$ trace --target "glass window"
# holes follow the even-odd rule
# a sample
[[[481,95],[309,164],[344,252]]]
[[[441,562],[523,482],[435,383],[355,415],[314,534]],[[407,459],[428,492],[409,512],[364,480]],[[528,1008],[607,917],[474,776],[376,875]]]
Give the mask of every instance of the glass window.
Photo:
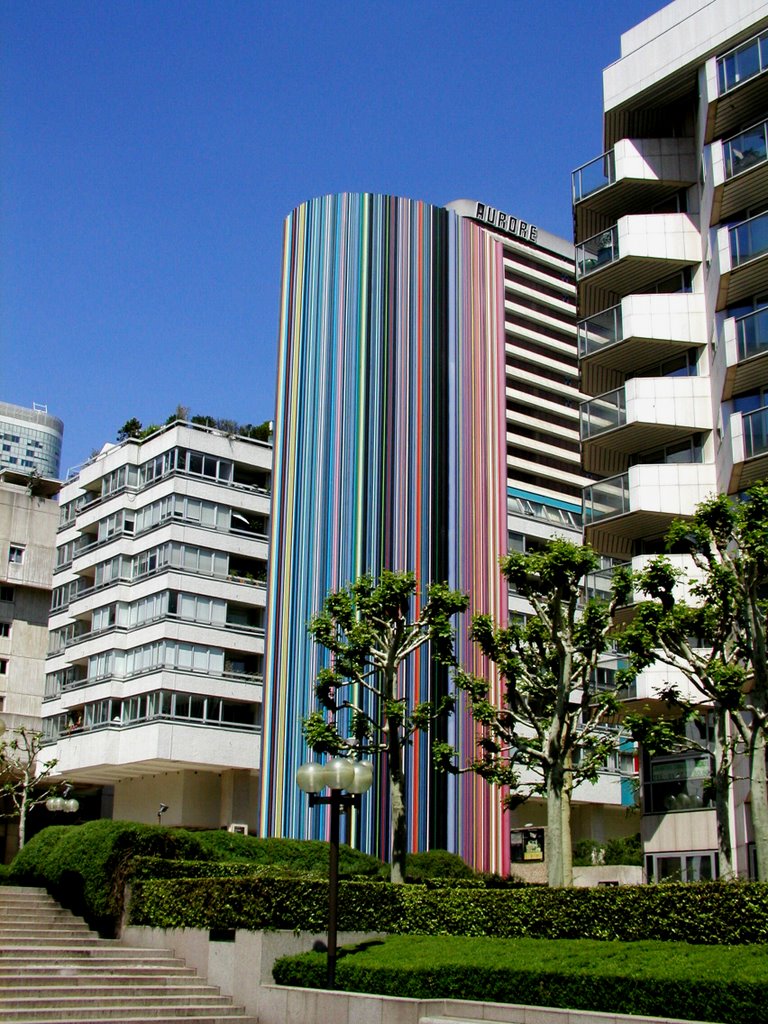
[[[10,545],[9,550],[9,557],[8,559],[10,564],[22,564],[24,559],[25,547],[18,545]]]

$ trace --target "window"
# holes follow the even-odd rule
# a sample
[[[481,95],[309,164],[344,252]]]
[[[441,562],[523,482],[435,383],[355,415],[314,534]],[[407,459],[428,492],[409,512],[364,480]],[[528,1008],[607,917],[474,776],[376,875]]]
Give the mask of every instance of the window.
[[[0,659],[0,676],[8,674],[8,667],[9,663],[8,659]]]
[[[710,881],[718,877],[717,855],[713,852],[704,852],[692,853],[683,853],[650,855],[646,857],[646,869],[648,881],[653,882],[673,881],[682,882]]]
[[[8,602],[12,602],[14,599],[14,588],[11,586],[0,586],[0,601]]]
[[[25,550],[23,546],[15,545],[10,545],[9,550],[9,564],[22,564],[24,559],[24,552]]]
[[[5,638],[10,637],[11,633],[11,624],[7,622],[0,622],[0,638]]]

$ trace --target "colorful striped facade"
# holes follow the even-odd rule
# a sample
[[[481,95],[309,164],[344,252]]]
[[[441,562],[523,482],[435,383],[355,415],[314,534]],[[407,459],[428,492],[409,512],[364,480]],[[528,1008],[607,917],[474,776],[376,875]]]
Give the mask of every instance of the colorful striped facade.
[[[509,247],[533,251],[529,242],[514,242],[460,211],[387,195],[344,194],[317,198],[297,208],[286,221],[284,247],[265,693],[262,834],[323,838],[326,825],[321,809],[310,810],[295,782],[295,769],[310,756],[302,739],[300,720],[314,709],[313,682],[325,654],[307,636],[306,625],[328,594],[366,572],[411,569],[425,588],[429,581],[443,581],[470,594],[472,612],[488,612],[503,623],[510,602],[498,570],[498,556],[507,550],[509,467],[508,433]],[[509,824],[502,814],[498,794],[471,775],[448,777],[433,774],[428,740],[417,735],[409,757],[409,826],[412,849],[452,848],[478,868],[509,870]],[[376,782],[351,826],[350,840],[368,851],[386,858],[388,841],[387,787]],[[414,700],[432,699],[450,684],[421,651],[412,656],[406,668]],[[475,731],[460,710],[449,725],[449,739],[471,757]],[[458,654],[463,666],[486,675],[465,635],[469,617],[459,624]]]

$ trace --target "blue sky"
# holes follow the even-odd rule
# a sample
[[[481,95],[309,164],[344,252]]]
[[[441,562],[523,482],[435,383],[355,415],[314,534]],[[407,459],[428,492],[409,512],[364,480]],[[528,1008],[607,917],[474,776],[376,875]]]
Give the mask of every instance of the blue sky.
[[[663,6],[660,0],[446,0],[440,2],[306,0],[5,0],[0,15],[0,399],[27,406],[40,401],[66,422],[62,471],[86,458],[132,416],[159,423],[180,403],[199,413],[256,423],[273,416],[283,217],[310,196],[345,190],[392,192],[441,204],[457,198],[477,198],[568,238],[571,234],[569,171],[601,152],[601,70],[619,56],[619,34]]]

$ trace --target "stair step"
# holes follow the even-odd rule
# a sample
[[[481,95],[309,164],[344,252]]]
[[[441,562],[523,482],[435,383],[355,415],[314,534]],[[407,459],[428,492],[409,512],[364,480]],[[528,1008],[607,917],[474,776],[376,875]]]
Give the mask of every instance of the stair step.
[[[242,1009],[238,1013],[236,1010],[230,1013],[202,1014],[193,1015],[164,1013],[150,1018],[145,1015],[124,1014],[117,1016],[110,1016],[96,1010],[92,1016],[88,1011],[81,1013],[77,1020],[89,1024],[177,1024],[181,1019],[187,1024],[234,1024],[259,1024],[257,1016],[244,1016]],[[3,1024],[61,1024],[62,1019],[57,1013],[46,1016],[30,1015],[15,1016],[4,1019]]]
[[[0,978],[6,986],[6,979],[51,979],[52,984],[90,984],[94,978],[108,978],[118,983],[135,985],[166,980],[171,985],[176,979],[183,980],[197,977],[193,968],[179,965],[167,965],[162,967],[162,972],[158,974],[158,967],[147,967],[138,963],[134,965],[111,961],[103,964],[69,964],[61,965],[18,963],[0,969]]]
[[[186,993],[162,991],[158,993],[124,994],[115,994],[114,990],[105,987],[94,992],[57,993],[47,997],[40,994],[21,996],[11,996],[4,994],[0,996],[0,1020],[4,1020],[7,1013],[15,1009],[30,1009],[35,1011],[52,1008],[65,1015],[77,1014],[83,1008],[100,1008],[106,1012],[116,1008],[124,1010],[151,1007],[157,1009],[196,1008],[210,1010],[229,1009],[231,1004],[228,999],[215,992],[201,992],[193,987]]]

